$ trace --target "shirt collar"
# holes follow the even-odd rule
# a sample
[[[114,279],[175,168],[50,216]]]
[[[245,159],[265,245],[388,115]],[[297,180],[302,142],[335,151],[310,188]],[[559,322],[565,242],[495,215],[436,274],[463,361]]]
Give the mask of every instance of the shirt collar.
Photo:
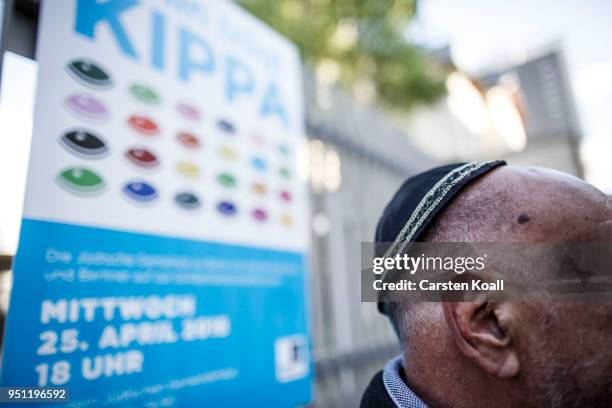
[[[383,382],[386,390],[390,397],[398,408],[428,408],[426,404],[409,388],[401,377],[402,357],[401,355],[390,360],[385,366],[383,372]]]

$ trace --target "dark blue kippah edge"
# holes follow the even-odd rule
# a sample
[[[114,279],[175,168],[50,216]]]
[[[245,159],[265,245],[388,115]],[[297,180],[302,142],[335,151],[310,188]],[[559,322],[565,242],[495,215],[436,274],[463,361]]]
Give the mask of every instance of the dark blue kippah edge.
[[[477,162],[468,163],[449,172],[449,179],[443,179],[431,189],[428,193],[421,201],[415,210],[415,214],[411,216],[391,247],[384,256],[390,256],[390,252],[400,253],[409,242],[417,242],[421,235],[426,229],[434,218],[455,196],[458,192],[468,185],[474,180],[493,169],[508,164],[502,160],[497,160],[479,163]],[[385,302],[378,301],[378,310],[385,315]],[[402,235],[406,235],[407,240],[402,239],[398,240]],[[460,178],[460,182],[455,182],[457,176]],[[397,251],[396,245],[400,245],[400,250]],[[384,281],[386,273],[381,277]]]

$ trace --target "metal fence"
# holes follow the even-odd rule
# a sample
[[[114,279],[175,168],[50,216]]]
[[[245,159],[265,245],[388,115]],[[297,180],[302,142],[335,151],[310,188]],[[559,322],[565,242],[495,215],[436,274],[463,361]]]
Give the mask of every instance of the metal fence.
[[[400,352],[395,335],[386,319],[378,313],[374,304],[360,302],[360,243],[373,240],[377,220],[392,195],[405,178],[435,164],[412,146],[404,133],[392,125],[380,112],[360,107],[342,90],[318,84],[310,71],[305,69],[305,88],[308,136],[336,154],[339,159],[341,182],[336,189],[318,188],[316,181],[312,190],[313,243],[311,277],[312,321],[316,374],[315,407],[357,407],[363,391],[372,377],[390,357]],[[317,224],[321,219],[328,220],[327,228],[321,228]]]

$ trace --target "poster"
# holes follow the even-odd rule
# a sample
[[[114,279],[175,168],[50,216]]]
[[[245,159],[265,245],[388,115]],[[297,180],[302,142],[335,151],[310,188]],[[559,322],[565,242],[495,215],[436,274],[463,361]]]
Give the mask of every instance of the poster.
[[[244,406],[296,406],[310,401],[311,370],[307,304],[308,196],[300,168],[304,136],[299,54],[293,45],[230,1],[162,0],[55,0],[42,3],[37,48],[39,71],[32,146],[20,243],[14,266],[14,285],[4,338],[1,385],[63,387],[70,389],[70,406]]]

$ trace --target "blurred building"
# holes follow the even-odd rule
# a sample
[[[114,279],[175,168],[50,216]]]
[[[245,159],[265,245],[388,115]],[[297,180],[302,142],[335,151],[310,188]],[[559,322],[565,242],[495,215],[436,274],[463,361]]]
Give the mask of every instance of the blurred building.
[[[511,164],[548,167],[582,177],[584,173],[579,150],[582,134],[566,72],[563,55],[559,46],[554,44],[527,55],[524,62],[516,65],[485,67],[477,74],[468,74],[455,68],[447,80],[448,96],[433,105],[416,108],[407,115],[398,119],[421,151],[444,162],[478,160],[493,158],[504,158]]]

